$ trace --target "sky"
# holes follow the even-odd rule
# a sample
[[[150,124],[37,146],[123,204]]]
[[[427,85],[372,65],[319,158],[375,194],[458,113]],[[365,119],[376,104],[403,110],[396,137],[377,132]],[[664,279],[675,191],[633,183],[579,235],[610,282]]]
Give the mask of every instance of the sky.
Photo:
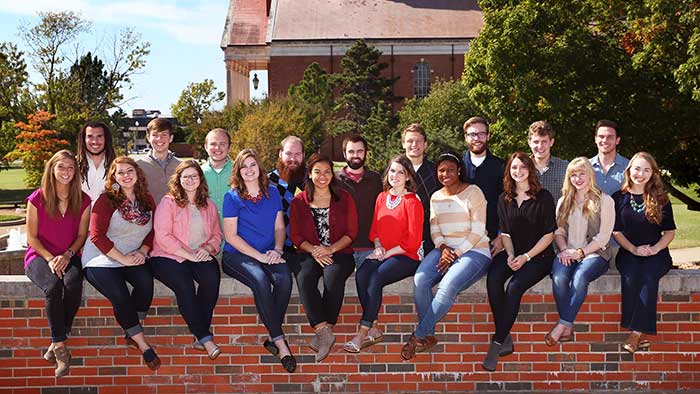
[[[212,79],[219,91],[225,91],[226,81],[223,50],[219,47],[230,0],[146,1],[115,0],[111,1],[81,0],[0,0],[0,41],[11,41],[26,53],[27,47],[18,35],[18,26],[35,26],[39,21],[37,12],[70,10],[80,13],[81,17],[92,22],[91,32],[80,35],[77,45],[85,51],[89,50],[103,59],[112,37],[125,27],[130,27],[142,35],[142,40],[150,43],[151,52],[146,59],[146,66],[133,79],[133,88],[123,91],[125,99],[120,106],[129,115],[132,109],[160,110],[164,116],[170,114],[170,106],[176,102],[181,92],[189,83]],[[254,92],[253,98],[266,91],[266,73],[257,72],[261,82],[258,90]],[[32,68],[30,58],[25,57],[32,81],[37,82],[39,78]],[[71,64],[75,59],[75,45],[66,48],[66,54]],[[223,102],[216,107],[223,107]]]

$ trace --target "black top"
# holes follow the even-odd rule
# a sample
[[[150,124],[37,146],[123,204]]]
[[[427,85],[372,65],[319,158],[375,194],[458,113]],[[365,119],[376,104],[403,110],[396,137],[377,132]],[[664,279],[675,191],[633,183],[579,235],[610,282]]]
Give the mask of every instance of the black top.
[[[643,196],[617,191],[612,196],[615,202],[616,217],[614,231],[620,231],[634,246],[649,245],[653,245],[658,242],[662,235],[663,231],[675,230],[676,226],[674,220],[670,201],[662,207],[662,221],[660,225],[648,221],[645,215],[644,211],[637,213],[633,209],[630,201],[632,197],[640,207],[643,202]]]
[[[356,182],[346,174],[344,168],[336,173],[336,177],[343,189],[349,192],[354,200],[357,211],[358,219],[358,233],[351,246],[358,249],[374,249],[373,241],[369,240],[369,232],[374,215],[375,204],[377,196],[383,191],[381,174],[366,168],[361,179]]]
[[[546,189],[541,189],[534,198],[523,201],[519,208],[515,199],[508,203],[504,200],[505,192],[498,197],[498,214],[501,232],[505,234],[509,234],[513,244],[515,256],[522,255],[532,248],[544,235],[554,232],[556,228],[555,205],[552,196]],[[536,256],[530,256],[534,259],[546,259],[553,260],[554,252],[550,244],[546,249]]]
[[[416,173],[417,177],[417,188],[416,193],[420,198],[423,208],[424,213],[423,230],[423,246],[424,256],[434,249],[434,245],[430,233],[430,198],[434,192],[441,188],[441,186],[437,180],[436,170],[435,165],[430,161],[425,159]]]
[[[489,238],[493,240],[499,232],[499,217],[497,211],[497,204],[499,197],[503,191],[503,180],[505,161],[488,151],[484,162],[478,167],[472,164],[470,152],[468,150],[464,155],[464,162],[467,174],[462,174],[462,181],[477,185],[482,191],[487,202],[487,216],[486,227]]]

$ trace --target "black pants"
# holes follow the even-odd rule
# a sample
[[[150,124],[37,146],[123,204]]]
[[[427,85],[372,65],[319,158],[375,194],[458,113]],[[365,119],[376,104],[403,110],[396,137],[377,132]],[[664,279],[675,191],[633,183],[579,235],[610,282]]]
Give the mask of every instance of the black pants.
[[[175,260],[164,257],[151,257],[150,262],[154,277],[160,281],[175,293],[179,310],[191,333],[202,343],[212,340],[212,333],[210,329],[214,309],[218,300],[221,275],[217,260],[213,258],[206,262],[198,262],[184,261],[180,263]],[[199,287],[195,288],[194,282],[198,282]]]
[[[83,275],[79,256],[73,256],[65,271],[63,278],[59,278],[56,274],[52,273],[47,261],[41,257],[34,258],[28,265],[25,272],[26,276],[44,292],[46,300],[46,312],[53,342],[61,342],[66,340],[72,326],[73,321],[81,303]]]
[[[322,268],[309,253],[297,254],[295,259],[288,260],[291,269],[295,276],[301,300],[307,315],[309,322],[313,327],[320,323],[325,322],[332,325],[336,324],[343,301],[345,292],[345,283],[356,267],[352,254],[336,253],[333,257],[333,264]],[[319,292],[318,284],[321,277],[323,278],[323,295]]]
[[[510,332],[518,314],[522,296],[527,290],[539,282],[550,273],[552,268],[553,258],[547,258],[533,259],[525,264],[517,271],[511,270],[507,263],[507,255],[504,251],[494,257],[487,276],[487,288],[490,306],[494,317],[495,327],[494,341],[502,343]],[[504,284],[510,279],[506,287]]]
[[[153,297],[153,278],[148,260],[144,265],[114,268],[98,267],[85,267],[85,278],[102,294],[112,303],[114,314],[117,321],[129,337],[144,331],[138,319],[145,319]],[[126,282],[134,287],[130,293]]]

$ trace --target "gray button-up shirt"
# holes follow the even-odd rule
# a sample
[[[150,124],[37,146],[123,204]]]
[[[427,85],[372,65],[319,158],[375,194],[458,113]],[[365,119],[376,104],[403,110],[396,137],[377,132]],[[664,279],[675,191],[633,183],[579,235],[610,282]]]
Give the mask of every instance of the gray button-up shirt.
[[[630,160],[617,153],[614,162],[607,172],[605,173],[597,155],[589,159],[595,174],[598,187],[606,194],[611,195],[617,191],[619,191],[624,180],[624,172]]]

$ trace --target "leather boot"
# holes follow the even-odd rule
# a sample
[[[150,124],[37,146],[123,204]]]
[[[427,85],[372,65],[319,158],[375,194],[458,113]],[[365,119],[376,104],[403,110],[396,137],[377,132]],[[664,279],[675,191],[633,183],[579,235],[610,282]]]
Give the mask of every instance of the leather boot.
[[[65,345],[61,347],[55,347],[53,351],[56,359],[55,377],[59,378],[68,374],[70,369],[70,361],[71,357],[69,352]]]

